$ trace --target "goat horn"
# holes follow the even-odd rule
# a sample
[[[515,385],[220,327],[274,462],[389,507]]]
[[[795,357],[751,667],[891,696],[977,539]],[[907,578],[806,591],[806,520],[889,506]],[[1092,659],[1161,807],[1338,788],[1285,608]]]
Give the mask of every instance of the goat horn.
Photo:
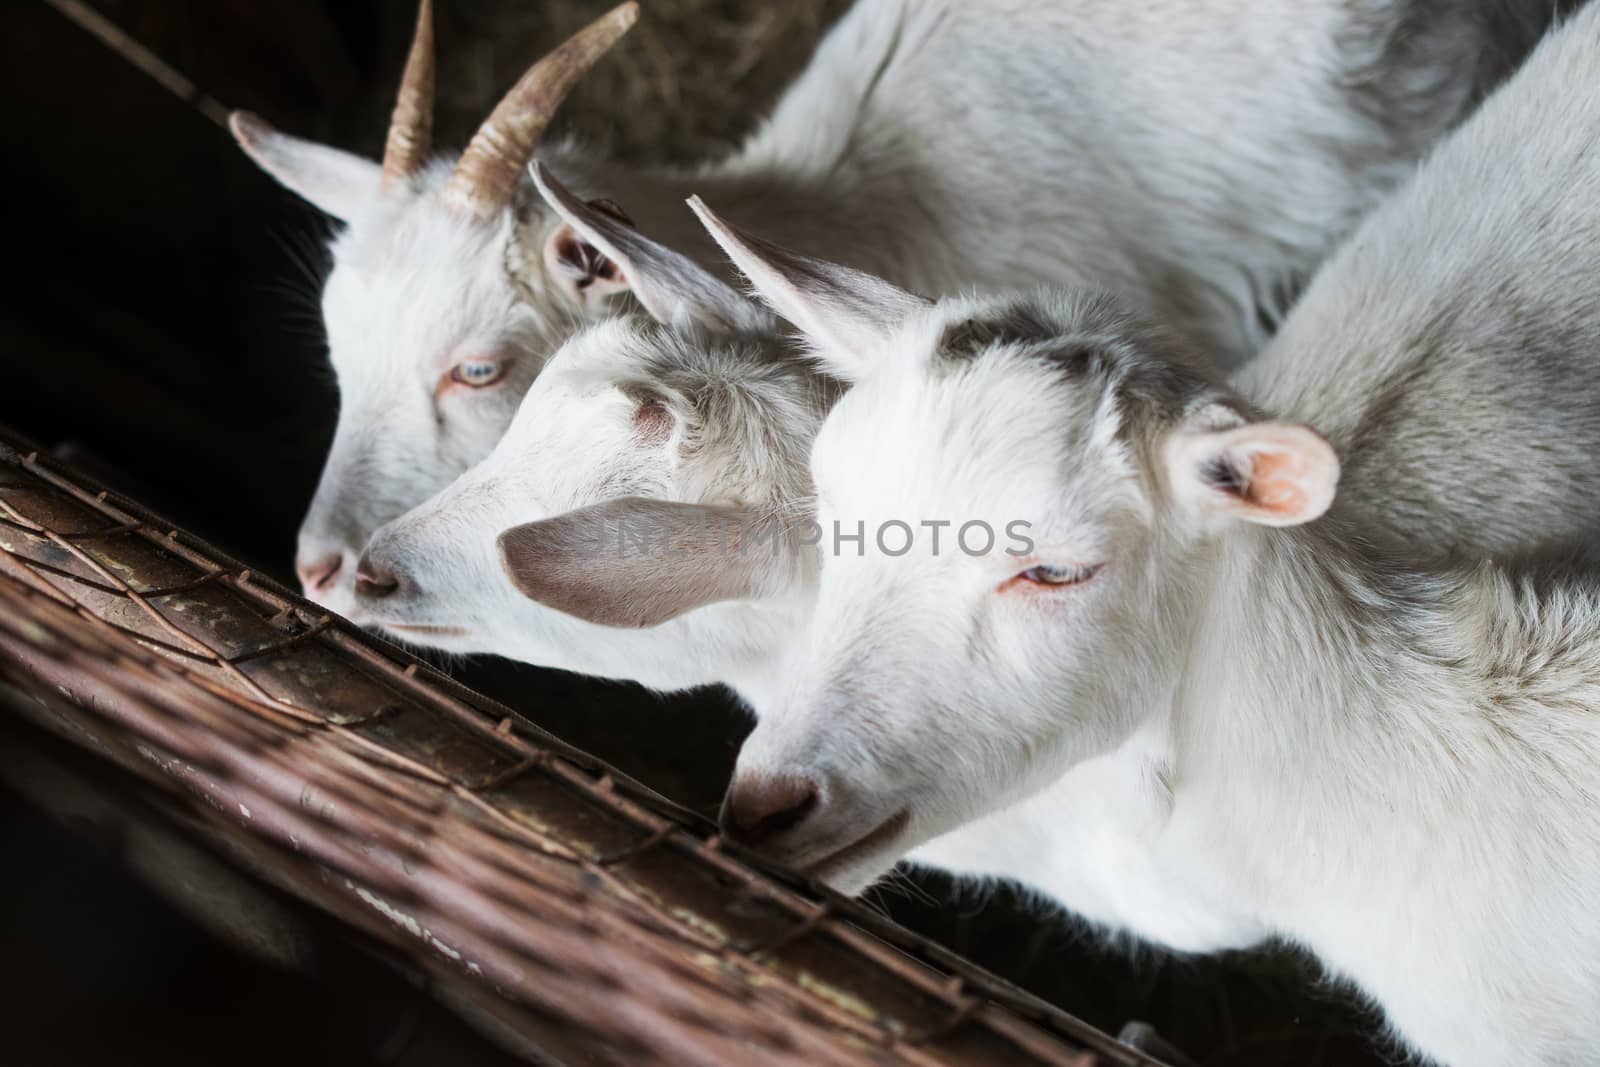
[[[574,35],[532,67],[505,96],[472,139],[450,179],[444,194],[447,204],[470,217],[489,218],[508,206],[526,165],[532,157],[544,129],[575,83],[635,22],[639,10],[635,0],[627,0]]]
[[[435,79],[434,37],[431,0],[421,0],[414,37],[401,82],[387,137],[382,167],[382,185],[388,187],[403,181],[422,167],[431,148]]]

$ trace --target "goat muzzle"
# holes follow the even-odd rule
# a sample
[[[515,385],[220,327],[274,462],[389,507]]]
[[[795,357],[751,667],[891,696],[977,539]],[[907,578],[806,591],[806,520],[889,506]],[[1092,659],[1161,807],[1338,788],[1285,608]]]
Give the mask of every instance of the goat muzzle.
[[[396,573],[363,556],[358,565],[355,581],[355,591],[359,597],[378,599],[390,596],[399,590],[401,582]]]
[[[724,799],[719,819],[724,835],[748,847],[759,848],[802,823],[818,808],[821,797],[816,783],[803,777],[762,775],[737,777],[731,785]]]

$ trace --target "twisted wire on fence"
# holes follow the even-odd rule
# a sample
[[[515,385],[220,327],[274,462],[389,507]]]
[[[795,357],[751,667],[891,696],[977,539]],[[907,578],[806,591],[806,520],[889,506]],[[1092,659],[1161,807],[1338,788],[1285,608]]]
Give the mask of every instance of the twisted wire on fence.
[[[0,442],[0,670],[82,741],[178,794],[300,896],[403,949],[425,967],[469,987],[501,1024],[537,1043],[584,1049],[614,1063],[1094,1065],[1154,1062],[861,908],[752,863],[724,846],[711,825],[400,652],[263,580],[210,547],[33,453]]]

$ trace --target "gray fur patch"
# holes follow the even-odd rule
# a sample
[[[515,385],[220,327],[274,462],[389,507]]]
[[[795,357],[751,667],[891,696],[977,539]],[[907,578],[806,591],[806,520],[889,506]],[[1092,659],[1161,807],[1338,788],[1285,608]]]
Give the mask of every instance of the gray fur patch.
[[[937,343],[935,352],[942,361],[963,365],[975,359],[991,348],[1010,345],[1049,344],[1059,336],[1060,330],[1026,304],[1013,304],[992,314],[972,317],[946,326]]]
[[[1382,129],[1393,146],[1409,156],[1420,156],[1441,134],[1461,121],[1484,97],[1515,71],[1545,32],[1561,18],[1580,7],[1587,0],[1408,0],[1398,5],[1391,0],[1352,3],[1349,25],[1339,43],[1352,54],[1373,56],[1370,62],[1351,71],[1343,86],[1356,110]],[[1462,70],[1471,70],[1471,78],[1462,78]]]
[[[1139,437],[1174,422],[1219,391],[1214,370],[1178,338],[1131,313],[1110,296],[1093,296],[1077,301],[1070,329],[1062,331],[1044,356],[1066,381],[1076,384],[1092,383],[1113,393],[1122,421],[1121,435]]]

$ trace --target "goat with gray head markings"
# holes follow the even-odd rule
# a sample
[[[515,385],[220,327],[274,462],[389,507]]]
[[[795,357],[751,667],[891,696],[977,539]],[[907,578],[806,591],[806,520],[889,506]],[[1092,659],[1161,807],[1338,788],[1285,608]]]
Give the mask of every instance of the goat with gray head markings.
[[[512,425],[489,456],[438,494],[378,530],[362,555],[362,571],[386,575],[392,586],[370,599],[369,616],[400,639],[462,652],[482,652],[675,690],[719,681],[731,684],[748,700],[763,699],[786,636],[796,628],[814,564],[806,555],[774,551],[788,543],[737,545],[717,536],[761,538],[762,528],[808,508],[807,449],[838,386],[784,340],[772,315],[691,262],[574,195],[541,167],[535,178],[555,213],[625,272],[646,315],[617,317],[580,331],[557,352],[527,394]]]
[[[490,462],[374,541],[373,550],[437,598],[417,605],[420,623],[447,607],[471,617],[451,646],[670,688],[731,682],[763,716],[726,807],[730,835],[854,886],[916,842],[928,814],[909,804],[831,823],[852,806],[804,759],[783,759],[785,736],[807,754],[839,750],[810,744],[805,717],[782,703],[784,652],[800,644],[814,604],[814,564],[707,576],[706,559],[664,576],[653,558],[585,560],[561,548],[573,526],[671,501],[670,523],[699,507],[787,514],[810,497],[804,454],[835,393],[831,382],[798,360],[714,278],[681,288],[669,253],[545,179],[553,210],[620,262],[662,319],[699,300],[715,305],[686,317],[749,321],[744,336],[617,320],[578,335],[555,360]],[[1552,500],[1516,446],[1551,429],[1573,457],[1591,451],[1600,366],[1546,360],[1543,321],[1600,333],[1600,307],[1569,253],[1596,254],[1595,174],[1580,149],[1594,138],[1593,97],[1576,91],[1589,15],[1460,132],[1358,236],[1295,313],[1323,326],[1314,356],[1342,360],[1344,377],[1318,392],[1330,421],[1357,417],[1397,379],[1415,378],[1406,403],[1434,414],[1433,448],[1386,478],[1360,458],[1384,439],[1373,432],[1338,442],[1352,473],[1341,482],[1344,502],[1416,541],[1494,552],[1512,547],[1507,530],[1525,529],[1524,546],[1549,537],[1593,537],[1594,512],[1578,494]],[[1107,751],[1060,766],[1041,756],[1045,784],[1014,773],[1015,805],[984,796],[951,753],[1007,751],[993,739],[939,741],[940,773],[971,794],[973,825],[917,844],[911,858],[969,874],[1020,878],[1091,918],[1191,952],[1242,946],[1283,931],[1208,878],[1211,855],[1172,857],[1151,846],[1174,824],[1168,724],[1157,719],[1100,739]],[[927,316],[936,373],[951,380],[944,407],[904,413],[918,437],[897,430],[900,400],[856,410],[860,424],[875,430],[844,464],[895,479],[936,457],[945,416],[1014,434],[1012,462],[1065,435],[1050,393],[1023,379],[1014,394],[959,387],[997,351],[1040,352],[1071,326],[1084,347],[1061,353],[1063,368],[1101,344],[1134,362],[1148,349],[1151,396],[1161,382],[1176,399],[1193,383],[1161,337],[1105,302],[949,301],[936,307],[875,280],[761,246],[708,215],[716,233],[844,377],[861,375],[837,353],[882,353],[881,324]],[[839,744],[861,741],[844,774],[871,778],[878,749],[912,780],[921,764],[899,749],[897,682],[879,685],[837,725]],[[1508,408],[1494,436],[1429,404],[1431,395],[1452,405],[1485,379],[1479,349],[1513,364],[1525,390],[1544,380],[1546,403]],[[1456,463],[1475,471],[1473,509],[1451,498],[1444,523],[1409,503],[1443,494]],[[1026,485],[978,466],[979,444],[956,436],[941,475],[964,470],[986,482]],[[1119,637],[1101,657],[1122,670],[1160,674],[1159,656]],[[817,307],[849,310],[863,292],[875,293],[864,333],[814,313]],[[1101,581],[1093,560],[1065,561],[1036,575],[1059,583]],[[1488,298],[1503,284],[1554,302],[1532,316]],[[751,402],[690,406],[688,398],[723,396],[710,382],[747,382]],[[862,671],[894,645],[873,633],[851,650]],[[938,629],[949,614],[930,585],[928,603],[907,613]],[[1240,468],[1213,462],[1207,473],[1221,486],[1241,486]],[[1006,730],[961,704],[948,719]],[[1128,610],[1115,632],[1139,633],[1143,615]],[[494,540],[505,525],[532,521],[506,537],[501,561]],[[884,511],[890,519],[951,518],[947,515]],[[1277,351],[1286,381],[1292,382],[1292,352]],[[1458,265],[1492,262],[1497,268],[1475,276]],[[785,850],[809,839],[832,853]],[[1366,275],[1392,280],[1374,291],[1359,286]],[[1420,360],[1431,373],[1418,379],[1406,368]],[[1454,322],[1456,336],[1420,325]],[[1524,234],[1511,256],[1506,234]],[[1311,336],[1291,320],[1285,335]]]
[[[744,555],[729,574],[692,559],[680,574],[666,558],[577,552],[586,523],[656,529],[724,521],[723,508],[753,518],[809,519],[810,478],[803,467],[812,436],[836,393],[835,382],[789,349],[766,313],[686,259],[570,193],[543,167],[537,178],[555,215],[631,277],[637,297],[658,322],[629,316],[581,332],[551,361],[551,377],[529,393],[511,430],[490,458],[440,495],[380,531],[367,550],[369,568],[400,579],[368,608],[372,618],[403,639],[636,681],[664,690],[727,682],[758,709],[774,689],[779,655],[802,616],[815,555],[776,568]],[[1553,285],[1540,267],[1539,246],[1592,229],[1579,166],[1552,148],[1544,174],[1507,151],[1531,127],[1515,114],[1460,130],[1412,184],[1369,222],[1292,317],[1285,335],[1307,340],[1305,367],[1281,344],[1263,357],[1279,376],[1257,375],[1277,387],[1315,376],[1329,380],[1299,417],[1337,421],[1370,410],[1421,362],[1428,372],[1405,393],[1407,405],[1430,418],[1430,447],[1388,474],[1365,460],[1394,433],[1417,434],[1418,415],[1392,429],[1338,441],[1354,471],[1344,490],[1396,533],[1423,544],[1488,554],[1540,540],[1593,539],[1596,517],[1581,494],[1553,495],[1511,445],[1558,426],[1564,448],[1548,460],[1570,468],[1600,439],[1600,390],[1573,387],[1598,373],[1592,360],[1566,369],[1542,355],[1547,337],[1489,297],[1503,283],[1543,295],[1550,322],[1600,322],[1576,261],[1553,267],[1571,273]],[[1451,417],[1490,371],[1488,358],[1514,369],[1522,393],[1543,389],[1546,400],[1503,411],[1498,438]],[[941,343],[952,357],[1003,341],[1052,336],[1049,322],[1017,313],[955,322]],[[1484,262],[1519,218],[1552,220],[1515,262],[1465,280],[1457,265]],[[856,273],[843,281],[846,299],[875,291],[886,308],[904,294]],[[1475,495],[1461,501],[1439,491],[1452,471],[1471,468]],[[1583,131],[1581,102],[1537,121]],[[738,257],[743,239],[718,223],[720,237]],[[495,536],[515,525],[521,528],[497,559]],[[1431,348],[1408,340],[1431,323]],[[1115,911],[1087,903],[1082,909],[1114,921]],[[1502,171],[1485,170],[1480,159],[1503,160]],[[1524,98],[1544,98],[1536,87],[1517,90]],[[1467,175],[1475,195],[1458,195]],[[1417,501],[1443,501],[1420,512]]]
[[[298,567],[307,596],[366,622],[372,598],[357,599],[355,557],[375,529],[423,501],[491,452],[546,359],[578,326],[623,310],[632,279],[545,208],[520,173],[535,152],[586,196],[614,198],[643,230],[698,258],[712,249],[680,205],[688,192],[703,192],[735,219],[807,251],[829,255],[924,291],[1012,287],[1021,279],[1112,287],[1234,362],[1253,352],[1316,262],[1402,177],[1410,163],[1518,60],[1561,5],[1544,0],[1318,0],[1311,2],[1175,0],[1135,5],[1097,0],[1044,4],[1019,0],[860,0],[831,33],[765,125],[730,158],[680,170],[631,170],[573,145],[539,144],[540,133],[574,79],[633,22],[634,4],[622,4],[531,70],[487,121],[459,160],[429,161],[433,70],[431,16],[424,2],[383,164],[279,133],[255,116],[236,115],[233,129],[247,153],[279,181],[342,222],[322,306],[342,402],[334,441],[300,538]],[[367,575],[368,593],[388,590],[384,575]]]
[[[1389,296],[1397,339],[1364,381],[1377,412],[1334,412],[1354,457],[1380,439],[1432,445],[1345,500],[1336,449],[1307,425],[1277,420],[1107,297],[1046,292],[1013,300],[853,300],[860,278],[720,231],[760,292],[810,337],[828,368],[852,382],[819,430],[811,458],[821,521],[874,524],[907,516],[1030,522],[1030,554],[827,553],[808,620],[741,754],[725,820],[773,856],[857,892],[908,853],[966,873],[1018,878],[1100,918],[1179,949],[1212,949],[1267,935],[1297,941],[1376,1000],[1401,1042],[1448,1065],[1589,1063],[1600,1035],[1600,583],[1591,570],[1549,563],[1533,537],[1519,562],[1455,562],[1394,535],[1416,520],[1404,498],[1427,464],[1508,490],[1592,452],[1600,331],[1600,82],[1600,11],[1590,8],[1562,28],[1368,227],[1418,239],[1417,247],[1358,237],[1356,247],[1433,265],[1444,291]],[[1486,353],[1505,354],[1520,331],[1532,356],[1516,372],[1545,376],[1544,406],[1496,408],[1501,379],[1468,357],[1447,389],[1437,354],[1471,352],[1480,333]],[[1382,415],[1394,396],[1422,405],[1387,375],[1443,399],[1472,398],[1415,438]],[[1356,287],[1338,277],[1308,298],[1339,300]],[[1481,405],[1497,415],[1485,430],[1455,418]],[[1453,427],[1449,456],[1435,435]]]

